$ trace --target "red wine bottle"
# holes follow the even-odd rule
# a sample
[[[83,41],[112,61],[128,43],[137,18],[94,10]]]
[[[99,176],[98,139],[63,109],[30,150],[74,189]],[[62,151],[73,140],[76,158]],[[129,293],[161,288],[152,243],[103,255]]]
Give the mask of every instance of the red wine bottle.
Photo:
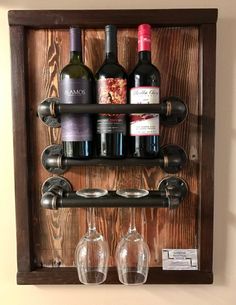
[[[81,104],[92,103],[93,96],[92,91],[93,93],[94,79],[92,73],[88,67],[83,64],[82,57],[81,32],[79,28],[70,28],[70,59],[69,64],[64,67],[60,74],[60,79],[59,90],[62,103],[75,104]],[[92,154],[92,124],[91,117],[87,114],[63,114],[61,117],[62,139],[64,157],[78,159],[89,158]]]
[[[95,76],[96,86],[96,95],[97,103],[102,104],[126,104],[127,100],[127,74],[123,67],[118,63],[117,54],[117,28],[113,25],[107,25],[105,28],[105,60],[103,64],[96,74]],[[126,116],[123,114],[99,114],[97,121],[97,153],[99,157],[110,158],[121,158],[125,157],[126,151]]]
[[[151,27],[147,24],[141,24],[138,28],[138,45],[139,59],[137,64],[133,71],[129,76],[129,102],[132,104],[150,104],[159,103],[160,99],[160,72],[151,62]],[[159,114],[130,114],[130,152],[131,156],[141,158],[154,158],[158,156],[159,148]]]

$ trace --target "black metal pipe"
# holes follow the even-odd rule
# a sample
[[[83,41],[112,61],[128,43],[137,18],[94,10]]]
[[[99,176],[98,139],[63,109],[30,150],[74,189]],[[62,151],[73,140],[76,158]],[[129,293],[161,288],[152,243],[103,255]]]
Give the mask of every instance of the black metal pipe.
[[[78,113],[76,114],[84,113],[88,113],[92,114],[101,113],[125,114],[134,113],[152,113],[167,114],[167,107],[166,103],[154,104],[96,104],[74,104],[56,103],[50,102],[52,103],[41,103],[38,107],[38,111],[41,115],[46,116],[52,115],[52,113],[57,116],[63,113]],[[180,111],[182,111],[180,106]]]
[[[158,166],[165,170],[167,168],[176,167],[180,166],[183,162],[179,155],[175,156],[168,156],[151,159],[140,159],[134,158],[114,159],[100,158],[86,159],[73,159],[61,157],[60,155],[54,155],[52,156],[48,156],[46,160],[46,166],[53,168],[62,168],[74,166],[129,166],[127,167],[136,166],[144,166],[151,167]]]
[[[61,103],[61,100],[58,98],[48,98],[41,102],[38,106],[38,114],[41,120],[47,125],[51,127],[56,128],[60,126],[60,118],[61,114],[71,113],[82,114],[82,113],[95,114],[103,113],[108,114],[120,114],[143,113],[156,113],[160,114],[160,119],[163,124],[167,126],[173,126],[181,122],[186,118],[188,111],[187,107],[183,101],[180,98],[172,96],[173,97],[168,97],[162,98],[159,104],[73,104]]]
[[[75,104],[64,104],[60,103],[60,104],[55,105],[55,113],[57,114],[68,113],[88,113],[92,114],[101,113],[126,114],[135,113],[153,113],[166,114],[167,110],[167,105],[163,103],[157,104],[138,104],[134,105],[128,104],[84,104],[77,105]]]
[[[127,158],[121,159],[108,159],[106,158],[102,159],[96,158],[84,160],[72,159],[66,158],[62,158],[62,166],[82,166],[86,165],[91,166],[105,166],[103,165],[110,166],[138,166],[144,166],[142,165],[149,166],[160,166],[164,164],[164,158],[146,159]],[[52,162],[52,160],[48,162]],[[174,160],[177,161],[178,163],[178,160]]]
[[[66,171],[73,166],[121,166],[130,167],[139,166],[154,167],[159,166],[163,170],[168,173],[176,173],[181,170],[187,161],[187,157],[185,151],[180,147],[176,145],[167,145],[160,148],[159,157],[151,159],[139,158],[134,158],[127,156],[127,158],[120,159],[98,158],[95,156],[90,159],[73,159],[67,158],[63,156],[63,152],[62,145],[53,145],[46,148],[43,153],[41,158],[44,168],[51,173],[57,174],[61,174]]]
[[[46,160],[47,167],[48,166],[52,167],[75,166],[105,166],[103,165],[110,166],[146,166],[158,166],[165,167],[165,163],[166,161],[166,166],[177,166],[182,163],[180,156],[166,156],[166,160],[165,162],[163,157],[162,157],[151,159],[141,159],[133,158],[115,159],[100,158],[86,159],[74,159],[66,158],[55,155],[53,156],[49,156]]]
[[[150,191],[149,195],[141,198],[126,198],[119,196],[114,192],[110,191],[107,196],[102,197],[98,198],[86,198],[76,195],[75,192],[69,193],[62,197],[57,197],[57,208],[70,208],[79,207],[81,208],[94,207],[98,208],[113,207],[169,207],[169,200],[166,195],[166,192],[160,191]]]
[[[72,191],[71,186],[67,180],[63,178],[51,178],[46,180],[42,187],[43,194],[41,200],[41,206],[48,209],[69,208],[73,208],[78,207],[82,208],[93,207],[101,208],[112,207],[151,207],[174,208],[178,207],[188,192],[188,187],[185,181],[180,178],[174,176],[162,179],[157,190],[149,192],[147,196],[139,198],[127,198],[120,196],[114,191],[108,191],[108,195],[97,198],[86,198],[77,195],[75,191]]]
[[[56,194],[52,192],[47,192],[42,196],[41,201],[41,206],[48,209],[69,208],[86,208],[90,207],[101,208],[115,207],[113,208],[126,207],[135,207],[144,208],[148,207],[171,208],[176,207],[180,204],[181,200],[181,195],[177,190],[172,192],[171,197],[164,191],[150,191],[149,195],[145,197],[139,198],[126,198],[119,196],[113,191],[109,191],[108,195],[103,197],[97,198],[86,198],[79,196],[74,192],[67,193],[62,196]]]

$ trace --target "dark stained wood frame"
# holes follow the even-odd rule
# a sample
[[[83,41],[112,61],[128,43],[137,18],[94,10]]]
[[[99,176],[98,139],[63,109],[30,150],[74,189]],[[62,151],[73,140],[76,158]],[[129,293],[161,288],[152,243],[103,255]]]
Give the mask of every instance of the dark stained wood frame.
[[[149,23],[155,26],[185,26],[194,25],[199,27],[200,38],[199,85],[199,92],[200,100],[199,104],[201,116],[199,119],[202,127],[200,144],[200,187],[199,232],[200,267],[198,271],[164,271],[160,268],[151,268],[147,284],[209,284],[213,282],[212,264],[213,248],[214,163],[214,132],[215,110],[215,89],[216,31],[217,9],[172,9],[168,10],[104,10],[100,11],[94,10],[76,11],[9,11],[10,38],[11,48],[13,117],[15,180],[17,243],[17,259],[18,267],[17,284],[79,284],[76,268],[45,268],[35,269],[33,262],[32,247],[30,210],[29,171],[30,158],[29,149],[28,107],[27,94],[27,63],[26,30],[34,28],[67,28],[73,24],[85,28],[101,28],[110,23],[115,24],[119,27],[132,27],[137,26],[137,22],[142,23]],[[119,283],[115,268],[110,269],[106,283],[113,284]]]

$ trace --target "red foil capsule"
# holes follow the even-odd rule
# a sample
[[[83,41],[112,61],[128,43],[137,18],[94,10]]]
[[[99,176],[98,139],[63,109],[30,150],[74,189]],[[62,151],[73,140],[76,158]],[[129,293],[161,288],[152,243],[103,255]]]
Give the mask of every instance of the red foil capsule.
[[[151,26],[148,24],[140,24],[138,28],[138,52],[145,51],[151,51]]]

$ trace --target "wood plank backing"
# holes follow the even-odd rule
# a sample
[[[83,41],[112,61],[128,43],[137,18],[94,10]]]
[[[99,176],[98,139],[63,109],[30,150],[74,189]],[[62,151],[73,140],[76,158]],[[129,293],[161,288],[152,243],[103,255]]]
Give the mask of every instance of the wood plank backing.
[[[138,230],[144,235],[150,247],[151,253],[151,266],[161,266],[161,248],[196,248],[198,244],[198,222],[199,190],[199,137],[198,74],[199,50],[198,31],[196,27],[170,28],[153,28],[152,51],[153,63],[160,69],[162,77],[161,91],[163,96],[170,95],[178,95],[187,103],[189,110],[189,115],[185,122],[174,128],[161,127],[161,140],[162,144],[172,143],[181,145],[186,151],[189,157],[187,167],[178,175],[186,180],[189,185],[189,195],[181,207],[176,210],[152,209],[137,209],[136,217]],[[39,208],[40,192],[40,186],[46,178],[50,176],[42,167],[40,163],[40,154],[47,145],[60,142],[60,129],[51,130],[40,122],[36,117],[37,104],[46,97],[58,95],[58,75],[60,70],[68,61],[69,34],[64,30],[28,30],[28,50],[29,74],[30,132],[32,163],[32,177],[34,181],[32,187],[33,225],[35,265],[40,266],[72,266],[74,262],[74,250],[77,243],[86,230],[86,214],[84,209],[62,209],[58,211],[46,211]],[[72,169],[63,176],[69,179],[75,189],[86,187],[103,187],[111,190],[127,187],[141,187],[153,190],[157,189],[159,181],[167,175],[157,167],[150,168],[96,167],[81,167]],[[96,209],[97,228],[108,240],[111,250],[110,266],[115,266],[114,254],[117,243],[123,234],[127,231],[129,222],[129,210],[121,209]],[[95,72],[103,62],[104,30],[85,29],[84,34],[84,53],[85,63]],[[134,67],[137,57],[137,31],[133,29],[122,29],[118,31],[119,62],[129,71]]]

